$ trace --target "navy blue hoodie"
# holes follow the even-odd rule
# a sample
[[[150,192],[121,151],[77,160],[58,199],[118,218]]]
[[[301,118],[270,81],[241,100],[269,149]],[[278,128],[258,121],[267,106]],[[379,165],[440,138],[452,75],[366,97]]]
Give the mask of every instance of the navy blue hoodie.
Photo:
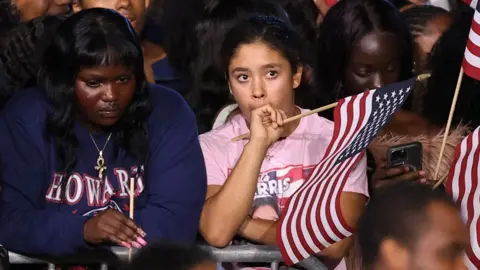
[[[129,179],[145,168],[145,179],[140,178],[136,180],[134,221],[147,233],[146,241],[165,239],[178,242],[191,242],[195,240],[206,190],[206,175],[204,161],[198,139],[195,117],[181,96],[177,93],[161,86],[152,86],[151,95],[153,110],[148,120],[149,156],[146,164],[141,164],[121,149],[115,159],[114,146],[111,140],[104,152],[107,169],[105,182],[98,179],[98,172],[94,169],[98,153],[87,130],[77,123],[75,129],[79,144],[76,165],[69,176],[56,169],[58,157],[53,145],[46,135],[49,102],[43,92],[37,89],[22,90],[12,98],[0,115],[0,148],[2,188],[0,199],[0,243],[10,250],[18,253],[60,255],[71,254],[88,247],[83,238],[83,227],[86,220],[97,212],[113,207],[128,216],[129,204]],[[108,136],[104,134],[92,134],[98,146],[102,148]]]

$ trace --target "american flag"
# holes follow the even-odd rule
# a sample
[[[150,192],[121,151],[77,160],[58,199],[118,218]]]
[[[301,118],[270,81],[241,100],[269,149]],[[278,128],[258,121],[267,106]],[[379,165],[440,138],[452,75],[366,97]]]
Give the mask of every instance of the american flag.
[[[468,5],[474,9],[477,7],[478,0],[463,0],[464,3]]]
[[[392,116],[401,106],[408,96],[415,79],[413,78],[408,80],[392,84],[376,90],[372,90],[340,100],[334,112],[334,134],[324,157],[315,167],[308,179],[291,198],[286,206],[286,210],[277,229],[277,239],[283,258],[288,265],[292,265],[351,235],[353,230],[345,221],[341,214],[340,203],[340,194],[349,175],[363,155],[363,151]]]
[[[467,43],[463,61],[462,66],[465,74],[477,80],[480,80],[480,6],[477,0],[470,0],[472,1],[465,0],[465,2],[475,9],[475,11]]]
[[[480,150],[479,146],[480,138],[480,126],[475,131],[465,138],[457,148],[454,161],[450,169],[449,175],[445,183],[446,191],[452,195],[453,200],[460,205],[462,217],[468,226],[470,234],[470,248],[466,251],[465,263],[468,269],[480,269],[480,236],[478,235],[480,227],[479,216],[480,218],[480,187],[478,183],[480,172],[479,168],[480,162]]]

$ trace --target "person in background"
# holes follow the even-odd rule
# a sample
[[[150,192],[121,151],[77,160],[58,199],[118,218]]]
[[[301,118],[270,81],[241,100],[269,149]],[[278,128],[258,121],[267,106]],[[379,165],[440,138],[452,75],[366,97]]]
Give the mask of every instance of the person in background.
[[[449,12],[441,8],[433,6],[416,6],[403,12],[402,16],[406,21],[409,27],[414,42],[413,53],[413,74],[418,75],[426,72],[427,62],[428,56],[429,56],[434,45],[440,37],[450,26],[452,22],[452,19]]]
[[[73,11],[76,12],[86,9],[93,8],[107,8],[115,10],[127,18],[132,25],[138,35],[142,36],[146,23],[147,15],[147,11],[152,0],[105,0],[101,1],[95,0],[73,0]],[[142,38],[142,46],[144,54],[144,59],[145,71],[148,82],[156,84],[157,82],[155,78],[164,75],[157,74],[154,68],[157,64],[157,62],[162,61],[166,56],[165,51],[161,45],[147,38]],[[181,92],[184,90],[172,88],[176,86],[169,85],[167,80],[167,84],[161,84]],[[149,36],[154,35],[148,32]]]
[[[72,0],[0,0],[0,33],[4,33],[5,29],[10,29],[14,27],[22,21],[27,21],[47,15],[65,15],[69,10],[69,6]]]
[[[27,22],[21,23],[15,27],[11,34],[4,36],[0,43],[0,112],[14,93],[28,87],[32,87],[36,85],[37,74],[40,68],[44,52],[57,28],[66,19],[62,16],[47,16],[37,18]]]
[[[416,141],[422,142],[423,148],[423,168],[427,179],[433,179],[444,135],[443,129],[446,125],[461,65],[464,58],[465,49],[471,27],[474,10],[465,5],[461,5],[458,9],[452,12],[452,24],[439,39],[435,44],[428,59],[427,68],[431,72],[431,77],[420,85],[421,95],[418,95],[418,89],[415,90],[413,102],[415,111],[427,120],[433,132],[409,136],[387,135],[380,137],[371,144],[369,148],[376,148],[376,152],[383,152],[391,146]],[[480,107],[476,102],[480,97],[478,90],[479,81],[464,75],[451,125],[451,129],[448,135],[441,166],[436,180],[442,179],[448,176],[449,170],[455,156],[455,149],[468,133],[480,125]]]
[[[315,68],[315,73],[318,84],[318,92],[324,95],[319,104],[328,104],[336,101],[341,98],[360,93],[368,89],[375,89],[402,80],[412,78],[412,52],[410,32],[400,16],[399,12],[387,1],[381,0],[351,0],[349,1],[340,1],[330,9],[319,29],[319,34],[317,46],[317,62]],[[329,120],[333,117],[329,115]]]
[[[135,256],[129,266],[124,269],[127,270],[155,270],[159,269],[164,270],[217,270],[216,264],[211,254],[207,251],[195,245],[182,245],[177,243],[159,242],[148,246]]]
[[[223,107],[232,103],[232,99],[229,93],[224,71],[221,66],[221,60],[218,55],[226,33],[238,20],[256,14],[278,17],[288,21],[287,14],[278,1],[266,0],[243,0],[239,1],[221,0],[209,0],[205,1],[191,0],[180,0],[176,1],[165,1],[162,24],[165,28],[164,44],[171,65],[185,76],[187,91],[187,100],[192,107],[196,115],[200,134],[211,130],[217,115]]]
[[[147,51],[152,51],[156,54],[153,56],[146,55],[146,59],[151,59],[151,64],[155,82],[176,90],[184,96],[188,93],[185,80],[183,74],[171,66],[167,53],[164,48],[164,39],[167,29],[163,26],[162,22],[164,15],[164,0],[153,0],[147,10],[147,19],[146,24],[141,36],[143,41],[144,46]],[[156,50],[147,49],[152,46],[156,46]]]
[[[433,48],[429,60],[428,67],[431,71],[431,76],[427,82],[427,91],[422,99],[421,114],[431,122],[439,127],[443,127],[446,125],[460,70],[464,58],[465,50],[471,27],[474,14],[474,10],[467,5],[461,4],[457,10],[453,12],[453,22],[451,26],[439,39]],[[480,107],[477,101],[480,99],[480,93],[478,90],[480,82],[464,74],[456,106],[452,121],[452,128],[461,124],[467,125],[473,130],[480,125]]]
[[[370,270],[459,270],[467,269],[463,261],[465,250],[469,244],[467,228],[462,221],[458,207],[454,204],[447,194],[438,190],[432,190],[429,186],[405,182],[380,189],[370,201],[364,214],[359,221],[357,235],[362,255],[363,269]]]
[[[13,252],[30,254],[67,255],[82,250],[110,244],[140,248],[150,241],[165,239],[178,242],[192,243],[196,239],[200,214],[206,191],[206,173],[194,116],[184,99],[177,93],[161,86],[150,86],[145,79],[142,49],[131,24],[120,14],[108,9],[87,9],[71,16],[60,25],[47,50],[39,75],[39,87],[18,92],[9,102],[0,115],[0,161],[2,188],[0,195],[0,243]],[[134,219],[127,218],[130,194],[134,194]],[[134,190],[130,190],[130,181],[134,181]]]
[[[318,25],[317,20],[320,15],[320,11],[312,0],[281,0],[280,2],[287,13],[290,21],[296,28],[299,33],[305,38],[306,42],[306,49],[310,51],[313,58],[314,56],[316,39],[317,41]]]
[[[0,111],[11,96],[15,92],[36,83],[36,77],[44,50],[58,26],[64,19],[62,16],[45,16],[48,15],[63,15],[68,13],[70,0],[0,0]]]
[[[317,63],[314,67],[317,81],[317,90],[320,96],[316,108],[334,102],[341,98],[360,93],[368,89],[374,89],[412,77],[412,50],[410,33],[398,10],[387,1],[379,0],[350,0],[346,1],[340,1],[330,9],[320,27],[317,49]],[[386,169],[386,151],[372,152],[369,160],[371,188],[384,180],[421,180],[424,176],[424,171],[413,172],[407,167]],[[414,127],[419,126],[423,129],[426,123],[421,117],[408,112],[404,112],[395,116],[391,122],[400,122],[393,128],[405,130]],[[329,110],[320,114],[329,119],[333,119],[333,110]]]
[[[416,6],[405,11],[402,14],[410,29],[414,41],[413,46],[413,73],[417,75],[430,72],[428,65],[428,59],[431,53],[433,47],[442,34],[449,28],[452,22],[452,18],[449,12],[439,7],[438,6],[423,6]],[[427,90],[426,80],[417,84],[414,89],[412,105],[412,112],[421,113],[423,100],[425,93]]]
[[[200,223],[200,232],[208,243],[217,247],[227,246],[236,234],[254,243],[276,245],[276,227],[278,216],[270,215],[271,211],[260,211],[252,212],[252,204],[256,196],[276,195],[279,212],[283,212],[286,202],[307,179],[315,166],[322,158],[333,135],[333,123],[315,114],[284,125],[284,119],[309,111],[300,107],[295,103],[296,95],[302,94],[300,86],[304,80],[304,63],[308,63],[307,58],[308,52],[303,49],[304,43],[298,34],[289,23],[272,16],[255,16],[239,21],[227,34],[220,53],[230,92],[239,107],[239,113],[235,115],[222,126],[199,136],[206,164],[208,185],[207,196],[202,212]],[[366,169],[366,159],[363,158],[349,176],[340,195],[341,211],[349,227],[354,227],[368,197]],[[319,256],[336,266],[347,252],[351,242],[348,238],[322,251]],[[248,132],[251,134],[249,139],[232,142],[232,138]]]

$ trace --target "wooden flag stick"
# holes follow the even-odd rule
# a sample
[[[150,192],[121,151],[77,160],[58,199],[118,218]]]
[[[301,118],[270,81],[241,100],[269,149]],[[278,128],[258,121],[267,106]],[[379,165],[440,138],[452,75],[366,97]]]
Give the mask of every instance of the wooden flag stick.
[[[338,102],[337,102],[330,104],[305,113],[301,114],[285,119],[284,124],[294,121],[313,114],[327,110],[333,108],[337,106]],[[249,137],[250,135],[250,133],[245,133],[245,134],[238,136],[232,139],[232,142],[235,142]]]
[[[284,124],[297,120],[310,115],[318,113],[323,111],[328,110],[337,106],[338,102],[337,102],[326,105],[313,110],[285,119]],[[244,134],[236,137],[232,139],[232,142],[235,142],[244,139],[248,138],[250,135],[250,133],[246,133]],[[416,80],[419,81],[424,80],[430,77],[430,74],[426,73],[427,74],[422,74],[418,75]]]
[[[135,190],[134,192],[135,184],[135,179],[136,178],[132,177],[130,179],[130,183],[129,202],[129,218],[133,220],[134,218],[134,202]],[[132,249],[130,246],[128,256],[128,260],[131,261],[132,255]]]
[[[437,180],[438,174],[443,157],[446,144],[451,125],[459,93],[464,74],[463,67],[461,67],[457,82],[456,88],[454,94],[451,105],[447,123],[445,131],[443,137],[442,145],[441,146],[439,159],[438,159],[434,175],[434,179]],[[434,189],[438,188],[446,179],[446,177],[443,178],[437,181],[433,188]]]

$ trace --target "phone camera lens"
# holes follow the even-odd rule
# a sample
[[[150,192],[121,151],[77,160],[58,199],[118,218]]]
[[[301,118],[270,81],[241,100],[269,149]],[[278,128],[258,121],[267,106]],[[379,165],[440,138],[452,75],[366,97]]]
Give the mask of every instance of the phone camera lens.
[[[404,162],[407,158],[407,152],[404,150],[400,150],[392,153],[392,162],[396,164]]]

